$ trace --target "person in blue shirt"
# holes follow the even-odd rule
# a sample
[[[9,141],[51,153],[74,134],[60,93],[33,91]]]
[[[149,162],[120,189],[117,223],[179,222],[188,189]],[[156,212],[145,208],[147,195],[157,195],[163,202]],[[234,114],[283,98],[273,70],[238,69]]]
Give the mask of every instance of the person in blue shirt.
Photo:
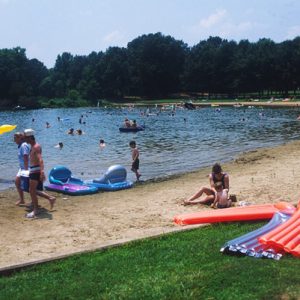
[[[23,205],[25,204],[24,197],[24,193],[21,187],[21,175],[27,172],[29,168],[29,161],[30,145],[25,142],[23,133],[18,132],[14,134],[14,141],[18,146],[18,153],[19,169],[16,175],[15,181],[15,185],[17,189],[19,195],[19,199],[16,203],[16,205]]]

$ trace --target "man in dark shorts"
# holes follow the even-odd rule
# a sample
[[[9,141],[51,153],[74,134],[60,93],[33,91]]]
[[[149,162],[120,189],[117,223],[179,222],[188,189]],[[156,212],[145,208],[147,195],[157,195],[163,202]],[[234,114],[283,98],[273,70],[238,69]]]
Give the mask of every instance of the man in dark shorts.
[[[44,167],[44,163],[42,157],[42,151],[41,147],[35,140],[34,134],[34,130],[30,129],[26,129],[24,132],[26,142],[31,145],[30,156],[29,179],[29,191],[32,201],[33,209],[34,210],[26,215],[27,218],[34,218],[38,213],[38,205],[37,191],[39,191],[38,194],[39,195],[49,200],[51,210],[53,209],[54,203],[56,199],[55,197],[51,196],[43,191],[43,183],[45,180]]]
[[[139,172],[139,152],[137,147],[136,146],[136,142],[134,141],[130,141],[129,145],[132,151],[132,165],[131,169],[135,174],[138,182],[141,175]]]

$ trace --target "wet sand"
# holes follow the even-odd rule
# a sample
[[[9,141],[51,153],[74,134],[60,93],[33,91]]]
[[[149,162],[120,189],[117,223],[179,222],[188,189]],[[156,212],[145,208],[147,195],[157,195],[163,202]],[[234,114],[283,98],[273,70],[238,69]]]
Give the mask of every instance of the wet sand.
[[[173,223],[173,217],[178,214],[192,212],[210,208],[202,205],[188,206],[181,205],[183,200],[196,191],[202,185],[208,186],[208,176],[211,168],[205,168],[198,171],[174,177],[164,181],[140,183],[131,189],[115,192],[105,192],[87,196],[79,196],[75,197],[49,192],[58,197],[53,211],[49,211],[49,203],[44,199],[40,199],[42,212],[38,219],[31,220],[25,219],[26,207],[16,207],[14,203],[18,200],[16,190],[12,189],[0,192],[0,268],[21,264],[100,247],[112,244],[167,232],[181,228]],[[223,165],[223,169],[230,174],[230,193],[237,195],[238,201],[246,201],[252,203],[275,203],[279,201],[286,201],[296,204],[300,198],[300,140],[278,147],[258,150],[243,154],[231,162]],[[26,202],[29,203],[30,197],[26,193]]]

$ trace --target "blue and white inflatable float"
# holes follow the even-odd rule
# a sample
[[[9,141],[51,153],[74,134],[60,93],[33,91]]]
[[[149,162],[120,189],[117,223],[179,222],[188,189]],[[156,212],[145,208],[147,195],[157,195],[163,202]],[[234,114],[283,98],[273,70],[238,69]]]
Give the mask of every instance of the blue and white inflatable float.
[[[54,191],[70,195],[84,195],[96,193],[98,190],[96,187],[87,185],[80,179],[72,177],[72,173],[69,169],[63,166],[57,166],[50,170],[49,176],[49,180],[50,184],[44,186],[46,190]]]
[[[90,194],[94,193],[98,191],[114,191],[131,188],[133,185],[132,181],[126,181],[127,172],[124,166],[118,165],[114,165],[109,168],[101,178],[97,179],[83,181],[83,180],[78,178],[72,177],[72,172],[67,168],[63,166],[57,166],[52,169],[49,174],[49,180],[50,184],[44,186],[47,190],[59,192],[66,194],[73,195],[83,195]]]
[[[100,179],[96,179],[92,180],[93,181],[87,184],[89,184],[96,187],[100,190],[105,191],[116,191],[118,190],[131,188],[134,184],[132,182],[127,180],[127,172],[125,167],[121,165],[111,165],[105,173]]]

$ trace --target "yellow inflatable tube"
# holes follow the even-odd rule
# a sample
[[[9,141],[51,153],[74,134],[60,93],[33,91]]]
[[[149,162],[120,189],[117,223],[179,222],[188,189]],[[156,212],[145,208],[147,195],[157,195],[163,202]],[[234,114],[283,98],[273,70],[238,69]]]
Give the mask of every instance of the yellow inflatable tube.
[[[9,132],[13,130],[18,126],[16,125],[10,125],[7,124],[0,126],[0,134],[2,134],[6,132]]]

